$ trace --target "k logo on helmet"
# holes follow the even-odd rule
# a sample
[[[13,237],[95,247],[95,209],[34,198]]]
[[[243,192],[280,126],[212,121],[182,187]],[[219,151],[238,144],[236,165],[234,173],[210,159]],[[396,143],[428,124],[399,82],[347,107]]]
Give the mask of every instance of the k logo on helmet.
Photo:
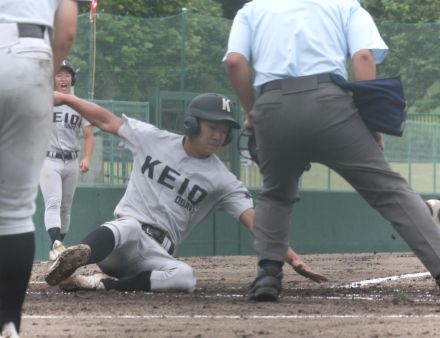
[[[222,110],[226,110],[227,112],[231,112],[230,103],[230,99],[224,98],[223,96],[222,101]]]

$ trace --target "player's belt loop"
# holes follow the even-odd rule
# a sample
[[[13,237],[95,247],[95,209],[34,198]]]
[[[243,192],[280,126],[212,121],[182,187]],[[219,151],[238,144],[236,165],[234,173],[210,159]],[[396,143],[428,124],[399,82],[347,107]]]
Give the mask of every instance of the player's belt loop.
[[[174,244],[171,240],[168,233],[165,231],[151,224],[143,223],[141,225],[143,230],[146,234],[152,238],[168,252],[168,254],[173,255],[175,248]]]

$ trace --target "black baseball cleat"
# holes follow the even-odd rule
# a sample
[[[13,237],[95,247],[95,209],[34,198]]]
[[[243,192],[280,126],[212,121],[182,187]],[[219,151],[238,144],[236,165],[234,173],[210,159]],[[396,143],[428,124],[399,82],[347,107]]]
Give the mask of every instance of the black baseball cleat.
[[[438,287],[440,288],[440,276],[439,274],[436,278],[435,276],[435,280]]]
[[[80,244],[68,248],[61,253],[49,269],[49,270],[45,277],[45,281],[52,286],[58,285],[62,281],[74,273],[76,269],[82,266],[87,264],[91,253],[91,250],[89,246],[84,244]]]
[[[251,284],[248,296],[248,300],[259,301],[277,301],[279,296],[281,292],[281,281],[283,277],[282,270],[278,268],[270,266],[263,268],[259,267],[257,276],[253,283]]]

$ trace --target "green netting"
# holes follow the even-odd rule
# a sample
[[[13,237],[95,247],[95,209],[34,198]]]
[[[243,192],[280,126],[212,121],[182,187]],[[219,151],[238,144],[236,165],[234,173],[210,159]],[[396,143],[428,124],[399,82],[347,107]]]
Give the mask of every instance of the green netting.
[[[177,16],[151,19],[116,16],[100,13],[96,21],[96,49],[94,42],[95,28],[88,20],[88,15],[80,15],[77,40],[69,58],[79,70],[76,94],[82,98],[98,99],[111,110],[148,121],[162,128],[181,133],[184,110],[192,96],[202,92],[219,92],[230,96],[237,102],[234,96],[221,61],[225,53],[231,21],[223,18],[209,17],[185,12]],[[386,147],[385,154],[395,169],[408,179],[412,186],[418,191],[431,192],[440,190],[437,163],[439,159],[440,87],[438,64],[440,53],[440,23],[402,24],[391,22],[379,22],[378,27],[390,49],[389,54],[384,63],[377,68],[379,77],[401,75],[408,103],[408,122],[403,138],[385,137]],[[117,137],[102,136],[101,148],[95,149],[94,162],[99,168],[99,173],[82,178],[83,184],[126,184],[131,168],[131,156],[117,145]],[[247,185],[257,188],[261,186],[261,178],[255,165],[246,159],[240,159],[234,143],[219,153],[222,159]],[[319,165],[313,165],[312,170],[304,175],[301,184],[304,189],[346,190],[351,188],[338,175]],[[96,68],[91,68],[95,56]],[[242,120],[242,111],[237,119]],[[101,164],[95,157],[102,158]]]
[[[209,91],[226,93],[231,91],[220,60],[224,53],[231,22],[226,19],[187,14],[172,17],[147,19],[99,14],[96,23],[96,50],[93,43],[93,26],[86,15],[79,16],[78,36],[70,58],[76,67],[81,68],[78,75],[77,94],[82,97],[90,97],[93,92],[93,98],[131,101],[148,101],[151,87],[158,87],[164,90],[196,92]],[[90,66],[94,49],[96,52],[96,68],[94,73]],[[92,89],[93,78],[95,78],[95,85]]]

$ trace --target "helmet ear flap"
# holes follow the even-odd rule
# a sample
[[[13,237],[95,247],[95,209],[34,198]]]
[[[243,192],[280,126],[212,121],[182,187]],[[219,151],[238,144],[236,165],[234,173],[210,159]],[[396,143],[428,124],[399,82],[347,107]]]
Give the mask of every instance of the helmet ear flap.
[[[200,128],[198,118],[189,115],[184,118],[183,125],[185,135],[190,137],[195,135],[199,132]]]
[[[232,132],[232,128],[230,128],[227,134],[224,142],[222,146],[226,146],[227,145],[231,142],[233,137]]]
[[[184,134],[189,137],[190,137],[194,136],[200,132],[200,126],[199,119],[196,117],[188,115],[184,119],[183,124]],[[232,140],[233,136],[232,132],[232,128],[230,128],[227,134],[224,142],[221,146],[225,146],[229,144]]]

